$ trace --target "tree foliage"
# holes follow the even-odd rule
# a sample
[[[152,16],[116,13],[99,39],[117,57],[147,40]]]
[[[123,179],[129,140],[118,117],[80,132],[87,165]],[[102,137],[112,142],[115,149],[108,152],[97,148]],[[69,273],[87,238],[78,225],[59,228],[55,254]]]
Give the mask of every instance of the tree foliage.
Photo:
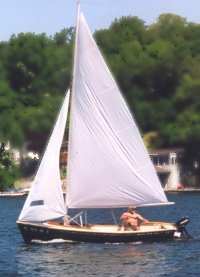
[[[0,105],[1,116],[0,121],[1,132],[0,137],[0,141],[4,142],[9,140],[13,146],[19,147],[23,147],[25,141],[28,149],[42,153],[50,128],[50,123],[54,120],[63,96],[63,94],[70,82],[71,77],[72,35],[72,29],[67,29],[62,31],[53,38],[47,38],[44,34],[38,35],[29,33],[16,36],[12,36],[10,40],[6,43],[1,43],[1,48],[0,55],[2,62],[2,71],[0,86],[0,93],[3,100]]]
[[[184,18],[171,14],[162,14],[154,24],[147,26],[143,21],[136,17],[123,17],[114,21],[109,28],[95,32],[96,40],[132,111],[143,134],[155,134],[160,147],[168,147],[181,146],[185,148],[191,163],[195,161],[199,164],[199,153],[198,149],[200,138],[200,83],[199,79],[200,73],[200,25],[189,22]],[[21,149],[25,147],[31,150],[42,153],[63,97],[65,91],[71,84],[72,73],[74,34],[74,28],[68,28],[56,33],[54,37],[48,37],[44,34],[37,35],[30,33],[22,33],[17,36],[12,36],[9,41],[0,43],[0,142],[10,141],[12,145]]]
[[[10,153],[9,152],[5,150],[4,144],[1,144],[0,147],[0,191],[4,191],[6,189],[10,187],[12,187],[14,181],[20,176],[20,169],[15,167],[12,161],[12,157],[10,157]]]

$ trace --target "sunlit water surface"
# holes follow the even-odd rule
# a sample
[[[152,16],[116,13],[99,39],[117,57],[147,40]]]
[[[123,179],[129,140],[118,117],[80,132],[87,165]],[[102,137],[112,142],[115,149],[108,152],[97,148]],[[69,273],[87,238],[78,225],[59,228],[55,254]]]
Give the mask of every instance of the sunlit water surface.
[[[16,221],[26,197],[10,198],[0,198],[0,244],[1,248],[0,257],[0,276],[142,276],[148,277],[155,276],[200,276],[200,193],[178,193],[168,195],[168,200],[176,202],[176,205],[163,207],[156,207],[137,209],[147,218],[154,221],[170,221],[174,222],[186,214],[191,218],[191,222],[187,228],[188,232],[194,237],[190,239],[152,243],[112,244],[103,244],[81,243],[56,241],[52,243],[37,243],[30,245],[24,243],[16,225]],[[95,210],[89,213],[89,220],[96,222],[110,222],[111,218],[110,214],[102,210]],[[117,218],[122,210],[116,212]]]

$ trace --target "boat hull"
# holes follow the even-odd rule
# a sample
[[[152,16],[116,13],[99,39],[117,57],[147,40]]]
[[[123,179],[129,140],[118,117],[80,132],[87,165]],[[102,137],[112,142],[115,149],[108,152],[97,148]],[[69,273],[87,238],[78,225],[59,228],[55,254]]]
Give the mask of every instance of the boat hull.
[[[96,228],[96,230],[90,227],[82,228],[78,226],[67,226],[56,224],[37,224],[22,222],[18,221],[17,223],[20,230],[23,238],[25,242],[30,243],[38,240],[41,241],[63,240],[66,241],[87,242],[100,243],[123,243],[143,241],[162,241],[160,240],[174,239],[174,234],[178,231],[174,227],[166,229],[161,229],[153,230],[151,227],[150,230],[134,231],[127,231],[117,230],[113,231],[104,229],[102,224],[100,229]]]

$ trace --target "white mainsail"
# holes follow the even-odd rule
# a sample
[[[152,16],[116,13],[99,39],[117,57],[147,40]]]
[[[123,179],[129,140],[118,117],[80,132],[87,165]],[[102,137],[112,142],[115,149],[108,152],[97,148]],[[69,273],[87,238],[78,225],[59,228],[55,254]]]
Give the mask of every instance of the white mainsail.
[[[69,98],[70,92],[68,91],[59,114],[58,118],[51,136],[49,142],[33,183],[29,194],[19,217],[19,220],[24,221],[32,221],[39,222],[61,217],[66,214],[66,207],[64,202],[62,190],[60,177],[59,164],[60,150],[64,134],[67,118],[69,102]]]
[[[155,171],[152,163],[143,143],[137,127],[123,98],[92,36],[82,13],[78,11],[75,53],[75,58],[73,82],[72,97],[70,120],[70,135],[67,174],[67,197],[66,201],[69,208],[101,208],[130,206],[132,205],[165,204],[169,203],[166,198]]]

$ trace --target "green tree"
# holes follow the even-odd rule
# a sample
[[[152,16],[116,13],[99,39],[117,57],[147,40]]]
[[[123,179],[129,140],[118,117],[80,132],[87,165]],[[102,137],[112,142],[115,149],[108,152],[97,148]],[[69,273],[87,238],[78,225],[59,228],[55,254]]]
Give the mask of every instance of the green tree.
[[[190,158],[189,164],[199,161],[198,149],[199,145],[199,94],[200,86],[199,82],[200,68],[200,25],[189,22],[184,18],[171,14],[162,14],[155,23],[147,27],[143,21],[136,17],[123,17],[114,21],[108,29],[98,31],[94,33],[97,42],[132,111],[141,130],[149,138],[149,134],[153,134],[153,140],[154,146],[166,147],[181,146],[185,148]],[[74,28],[60,30],[52,37],[48,37],[44,34],[38,35],[29,33],[11,37],[9,41],[0,43],[0,113],[0,143],[10,141],[12,145],[22,149],[26,146],[30,150],[42,153],[63,98],[66,88],[71,85],[72,73],[74,34]],[[158,139],[154,140],[154,133]]]
[[[10,187],[12,187],[15,180],[20,177],[20,173],[19,169],[16,168],[12,162],[12,156],[11,158],[9,152],[5,150],[4,144],[1,144],[0,147],[0,191],[3,191]]]

